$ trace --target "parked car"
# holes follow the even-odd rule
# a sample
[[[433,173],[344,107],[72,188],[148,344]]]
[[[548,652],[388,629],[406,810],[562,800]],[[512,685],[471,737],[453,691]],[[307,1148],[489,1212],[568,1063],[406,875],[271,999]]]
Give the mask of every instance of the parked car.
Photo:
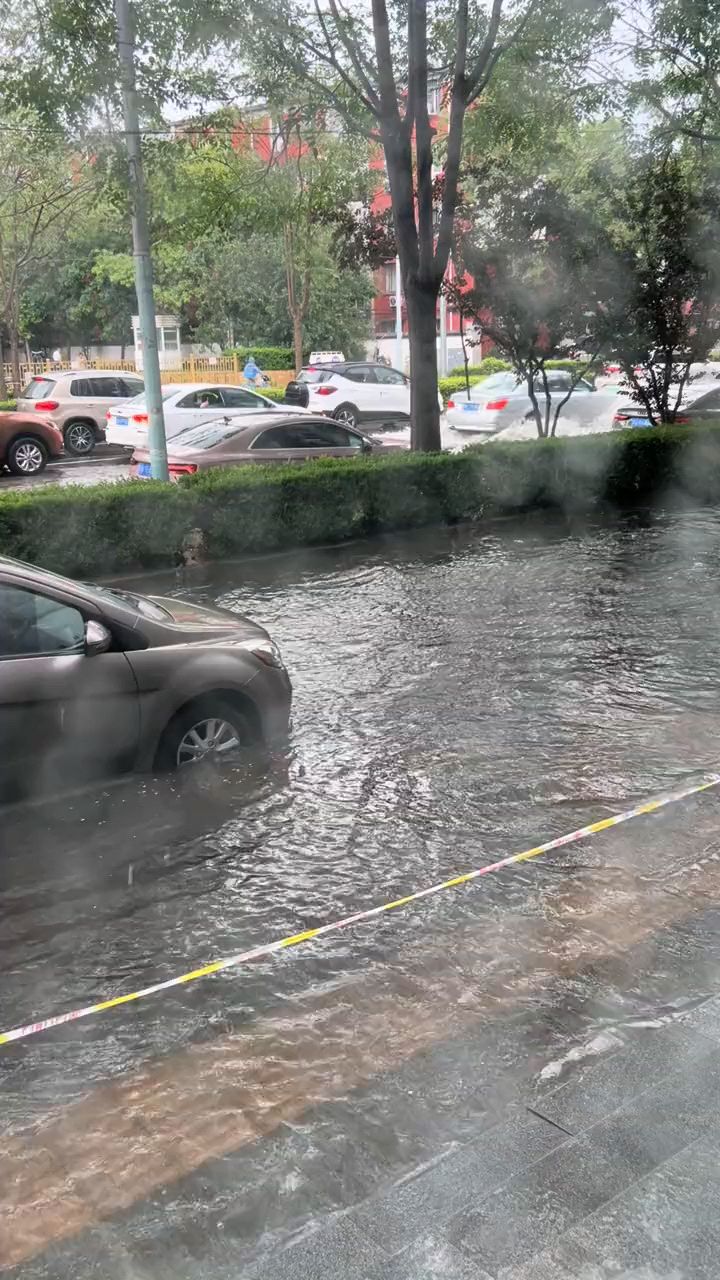
[[[720,385],[715,381],[705,381],[686,387],[681,401],[680,410],[675,423],[684,424],[689,422],[714,421],[720,423]],[[649,428],[652,424],[644,407],[638,404],[632,405],[625,404],[618,408],[613,417],[613,425],[614,429]]]
[[[212,756],[222,757],[244,746],[281,742],[287,732],[292,688],[277,647],[263,628],[239,614],[70,580],[8,558],[0,557],[0,788],[6,800],[36,789],[56,789],[67,782],[138,768],[175,768]]]
[[[405,451],[410,443],[406,440],[394,441],[389,437],[371,438],[319,416],[300,417],[293,413],[270,423],[264,414],[254,415],[241,421],[221,418],[184,432],[168,455],[168,467],[171,478],[177,479],[209,468],[235,466],[243,464],[303,462],[322,457],[354,458],[361,455]],[[136,478],[147,479],[151,477],[149,450],[139,448],[133,452],[131,471]]]
[[[217,385],[209,383],[163,385],[163,405],[166,437],[169,441],[187,430],[217,419],[219,413],[230,418],[263,412],[287,412],[287,408],[247,387]],[[148,412],[144,394],[130,401],[108,410],[106,436],[108,442],[130,448],[144,448],[148,441],[149,425]],[[294,412],[309,412],[298,405]]]
[[[447,421],[455,430],[491,435],[531,418],[533,410],[526,386],[518,381],[513,372],[500,372],[471,387],[468,396],[468,391],[454,392],[447,406]],[[591,382],[581,379],[574,388],[560,416],[579,420],[583,424],[589,424],[599,419],[606,413],[608,422],[615,392],[615,388],[607,388],[602,392],[596,391]],[[551,401],[565,398],[571,385],[570,375],[566,371],[550,370],[547,375]],[[538,379],[536,385],[541,411],[544,407],[545,393],[542,380]]]
[[[23,391],[17,402],[18,410],[34,411],[50,417],[61,430],[67,452],[77,456],[85,456],[91,453],[97,444],[105,439],[106,414],[110,407],[142,392],[144,386],[141,376],[108,370],[80,370],[67,372],[54,372],[33,377]]]
[[[328,364],[307,365],[297,376],[296,382],[309,387],[309,409],[315,413],[321,412],[350,428],[355,428],[362,424],[370,430],[371,424],[396,421],[410,421],[410,382],[406,375],[378,362],[360,361]],[[439,406],[442,412],[442,398],[438,396]]]
[[[49,459],[61,456],[63,452],[63,436],[50,418],[39,414],[16,411],[0,413],[0,469],[5,467],[14,474],[20,476],[31,476],[43,471]]]

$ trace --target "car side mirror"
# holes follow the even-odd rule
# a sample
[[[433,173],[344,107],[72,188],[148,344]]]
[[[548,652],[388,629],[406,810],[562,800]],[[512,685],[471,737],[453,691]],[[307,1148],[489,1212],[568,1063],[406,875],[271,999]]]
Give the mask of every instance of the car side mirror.
[[[366,454],[373,452],[373,445],[371,441],[367,439],[363,439],[361,447],[361,451]]]
[[[112,634],[104,624],[92,619],[85,624],[85,656],[94,656],[108,651],[112,643]]]

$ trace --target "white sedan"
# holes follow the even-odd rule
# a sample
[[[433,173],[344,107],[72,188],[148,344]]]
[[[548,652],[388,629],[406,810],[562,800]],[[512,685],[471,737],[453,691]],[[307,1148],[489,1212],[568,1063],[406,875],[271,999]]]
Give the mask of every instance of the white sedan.
[[[234,417],[261,411],[308,414],[310,410],[278,403],[249,388],[202,383],[190,384],[163,385],[163,404],[166,438],[171,439],[186,430],[222,416]],[[144,393],[133,399],[112,407],[107,412],[106,441],[129,448],[146,447],[148,440],[148,412]]]
[[[500,372],[471,387],[469,394],[466,390],[453,393],[447,404],[447,421],[455,430],[481,436],[495,436],[502,432],[505,439],[509,428],[521,428],[526,424],[531,424],[531,435],[535,432],[532,404],[525,385],[511,372]],[[581,426],[591,426],[598,423],[609,427],[618,387],[605,387],[599,392],[588,381],[581,379],[573,388],[570,396],[561,410],[561,422],[571,421]],[[548,388],[551,401],[564,400],[571,386],[570,376],[566,371],[548,370]],[[541,411],[544,411],[544,387],[539,379],[536,384]]]

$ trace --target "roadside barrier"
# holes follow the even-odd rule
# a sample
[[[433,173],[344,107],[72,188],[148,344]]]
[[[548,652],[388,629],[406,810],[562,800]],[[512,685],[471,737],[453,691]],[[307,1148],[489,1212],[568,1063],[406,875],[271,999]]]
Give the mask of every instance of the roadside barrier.
[[[44,1031],[122,1006],[243,964],[310,941],[419,901],[444,891],[473,881],[483,876],[535,858],[547,852],[578,841],[644,815],[650,814],[689,797],[720,785],[720,774],[711,774],[701,782],[672,791],[613,816],[596,821],[570,833],[482,867],[456,876],[389,902],[365,909],[344,918],[215,961],[186,973],[126,994],[114,996],[105,1000],[0,1033],[0,1046],[31,1037]]]

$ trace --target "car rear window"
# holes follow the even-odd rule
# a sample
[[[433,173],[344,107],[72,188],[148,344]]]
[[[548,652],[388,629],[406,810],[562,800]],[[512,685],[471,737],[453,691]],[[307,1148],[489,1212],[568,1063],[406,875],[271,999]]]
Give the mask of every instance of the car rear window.
[[[23,391],[21,398],[35,400],[43,399],[47,398],[52,391],[55,385],[55,380],[47,378],[33,378]]]
[[[191,427],[181,432],[177,439],[182,448],[196,449],[200,450],[209,449],[245,430],[245,425],[228,423],[222,420],[195,427]]]
[[[296,381],[300,383],[314,384],[328,381],[333,374],[327,370],[303,369],[298,375]]]

